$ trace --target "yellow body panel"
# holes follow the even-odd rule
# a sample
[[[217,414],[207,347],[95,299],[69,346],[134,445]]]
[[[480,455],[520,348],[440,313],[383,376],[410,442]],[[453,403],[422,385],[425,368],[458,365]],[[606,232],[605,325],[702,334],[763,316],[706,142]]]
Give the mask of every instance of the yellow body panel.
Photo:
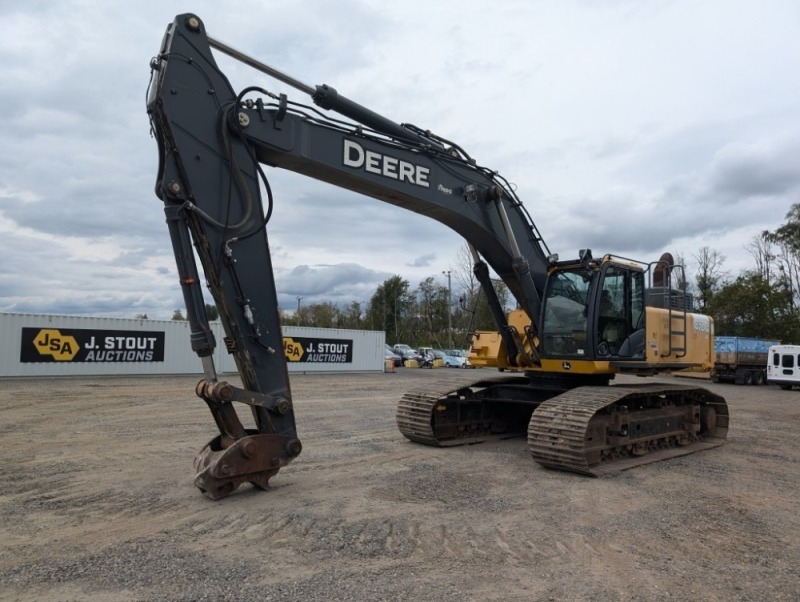
[[[646,362],[658,364],[685,364],[689,366],[699,366],[702,370],[710,371],[714,363],[714,321],[708,316],[687,312],[685,323],[685,345],[683,335],[675,334],[670,335],[670,323],[673,330],[683,330],[682,312],[672,311],[660,308],[648,307],[646,311]]]
[[[705,315],[690,313],[685,314],[678,311],[652,307],[646,307],[645,358],[630,358],[631,363],[638,363],[637,370],[644,363],[654,370],[679,370],[681,365],[702,372],[710,371],[714,362],[713,320]],[[627,358],[614,358],[619,367],[612,367],[609,361],[594,361],[577,358],[561,359],[543,359],[540,365],[532,365],[522,368],[511,366],[500,333],[493,331],[479,331],[474,333],[468,359],[473,366],[550,373],[597,374],[611,374],[626,370],[618,365]],[[530,345],[525,336],[525,329],[531,323],[524,311],[516,310],[509,313],[509,324],[518,332],[526,352],[530,355]]]
[[[472,336],[468,357],[470,364],[476,367],[505,368],[509,367],[506,351],[499,333],[495,331],[476,331]]]

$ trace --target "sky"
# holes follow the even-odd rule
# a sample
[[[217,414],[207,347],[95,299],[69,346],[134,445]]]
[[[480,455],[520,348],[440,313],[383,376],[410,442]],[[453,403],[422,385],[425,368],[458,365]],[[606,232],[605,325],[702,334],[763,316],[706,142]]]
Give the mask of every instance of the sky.
[[[92,0],[0,2],[0,312],[168,319],[183,303],[161,204],[154,193],[158,154],[144,105],[151,63],[167,26],[179,14],[192,11],[202,19],[210,35],[309,85],[324,84],[398,123],[412,123],[447,138],[511,182],[551,251],[570,259],[582,248],[653,262],[665,251],[684,256],[690,280],[696,270],[694,256],[705,246],[725,256],[724,268],[732,278],[755,264],[746,248],[759,233],[779,227],[792,204],[800,200],[800,4],[795,0],[597,0],[439,0],[361,0],[258,2],[197,0],[192,3],[144,0],[135,3]],[[398,274],[415,286],[429,276],[444,284],[443,271],[455,269],[464,240],[439,222],[293,173],[267,169],[275,200],[269,234],[281,309],[292,311],[298,303],[367,301],[381,282]],[[237,90],[254,84],[310,105],[304,94],[218,53],[218,63]]]

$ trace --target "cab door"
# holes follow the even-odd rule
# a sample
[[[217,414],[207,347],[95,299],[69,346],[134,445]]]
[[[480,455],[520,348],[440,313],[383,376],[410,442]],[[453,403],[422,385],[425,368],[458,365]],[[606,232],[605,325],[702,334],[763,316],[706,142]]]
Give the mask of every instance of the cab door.
[[[598,286],[593,318],[590,322],[594,325],[593,336],[595,343],[595,355],[597,359],[612,358],[621,358],[640,359],[644,357],[645,299],[645,277],[644,272],[634,267],[616,264],[606,264],[601,270],[601,276]]]

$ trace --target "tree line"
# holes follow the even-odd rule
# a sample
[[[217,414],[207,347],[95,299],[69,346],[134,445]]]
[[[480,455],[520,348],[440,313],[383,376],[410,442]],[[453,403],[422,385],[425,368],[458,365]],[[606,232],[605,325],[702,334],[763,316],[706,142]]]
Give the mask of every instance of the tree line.
[[[387,344],[404,343],[414,346],[431,346],[437,348],[466,348],[469,344],[470,333],[476,330],[495,330],[496,326],[485,298],[472,272],[471,254],[466,245],[458,251],[455,267],[438,278],[431,275],[412,289],[410,282],[398,275],[392,276],[378,286],[368,302],[354,301],[344,307],[328,302],[299,304],[295,311],[280,310],[280,317],[282,325],[310,326],[322,328],[381,330],[385,332]],[[502,281],[496,280],[495,287],[501,304],[508,306],[512,296]],[[217,307],[206,303],[206,313],[210,321],[218,319]],[[183,309],[175,309],[171,320],[186,320]],[[138,314],[136,319],[147,319],[147,314]]]
[[[450,271],[439,276],[428,276],[413,289],[408,280],[398,275],[393,276],[381,283],[367,303],[355,302],[343,308],[329,302],[301,305],[294,313],[282,312],[282,324],[330,328],[363,329],[385,331],[387,344],[404,343],[413,347],[426,346],[437,348],[468,348],[471,331],[477,330],[496,330],[496,325],[491,315],[488,304],[472,272],[472,262],[468,247],[464,246],[458,252],[455,264]],[[496,280],[495,285],[500,303],[507,307],[512,296],[502,281]]]
[[[695,257],[698,266],[694,291],[697,310],[714,318],[716,335],[725,335],[772,338],[791,344],[800,342],[800,315],[798,303],[800,295],[800,203],[795,203],[785,217],[785,222],[773,231],[764,230],[745,247],[754,260],[754,266],[732,278],[724,269],[725,256],[704,246]]]
[[[765,230],[755,237],[745,248],[753,258],[754,266],[733,277],[725,269],[725,257],[714,249],[703,247],[693,256],[697,266],[693,281],[687,274],[676,285],[694,295],[694,310],[713,317],[716,335],[758,337],[778,339],[785,343],[800,343],[800,203],[796,203],[786,215],[785,222],[773,231]],[[466,245],[458,251],[455,264],[448,274],[427,277],[413,290],[409,281],[396,274],[383,282],[367,302],[351,302],[347,307],[340,307],[331,302],[300,304],[295,312],[280,311],[282,324],[333,328],[383,330],[388,343],[463,348],[468,346],[470,333],[476,330],[495,330],[496,326],[485,298],[472,272],[471,256]],[[512,298],[506,286],[498,279],[494,285],[501,303],[509,309]],[[217,319],[217,309],[212,305],[206,305],[209,320]],[[171,319],[185,319],[181,310],[176,309]],[[684,263],[678,252],[678,263]]]

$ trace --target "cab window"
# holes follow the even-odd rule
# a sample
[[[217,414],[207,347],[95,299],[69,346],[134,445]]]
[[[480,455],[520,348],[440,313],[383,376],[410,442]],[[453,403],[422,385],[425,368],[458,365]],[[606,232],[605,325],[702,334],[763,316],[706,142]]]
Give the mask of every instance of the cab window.
[[[597,346],[596,351],[598,357],[639,357],[644,355],[644,273],[619,266],[611,266],[605,270],[601,285],[597,312],[596,331]]]
[[[592,281],[590,272],[580,271],[565,271],[552,274],[548,284],[548,290],[545,302],[542,344],[544,355],[562,357],[581,357],[586,355],[588,302],[590,289]]]

